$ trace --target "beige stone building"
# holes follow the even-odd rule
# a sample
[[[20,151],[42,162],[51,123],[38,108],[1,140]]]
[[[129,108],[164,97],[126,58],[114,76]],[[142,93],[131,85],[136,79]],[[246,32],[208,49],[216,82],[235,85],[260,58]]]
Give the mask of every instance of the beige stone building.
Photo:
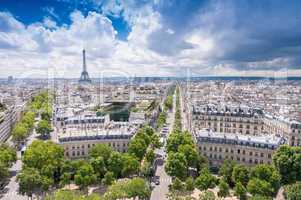
[[[272,155],[279,145],[286,144],[293,146],[301,146],[301,123],[278,116],[274,116],[266,113],[261,109],[238,106],[219,106],[212,104],[205,104],[203,105],[194,105],[192,111],[192,129],[198,144],[200,153],[207,157],[212,165],[217,166],[221,164],[225,159],[229,159],[241,163],[249,165],[254,165],[260,163],[266,163],[268,164],[272,162]]]
[[[285,138],[288,145],[295,146],[301,146],[301,123],[296,121],[281,117],[282,116],[274,116],[264,112],[262,109],[234,106],[218,106],[211,104],[198,106],[194,104],[192,111],[192,121],[193,131],[197,131],[204,128],[212,130],[216,132],[227,133],[233,133],[247,135],[258,135],[273,134],[281,136]]]
[[[272,156],[275,150],[281,145],[285,143],[285,139],[282,137],[273,135],[255,136],[250,136],[239,134],[215,132],[205,129],[199,131],[195,134],[197,142],[198,147],[201,154],[208,158],[211,166],[220,166],[226,158],[227,159],[232,160],[238,163],[247,165],[266,164],[272,164]]]
[[[134,136],[136,132],[139,127],[137,125],[133,125],[127,122],[110,122],[104,127],[100,128],[96,128],[92,126],[87,127],[83,129],[76,127],[71,127],[60,129],[57,135],[57,142],[64,148],[65,152],[65,156],[72,159],[79,158],[83,158],[87,157],[91,148],[97,144],[105,144],[112,148],[113,150],[121,152],[126,152],[128,148],[129,143]]]

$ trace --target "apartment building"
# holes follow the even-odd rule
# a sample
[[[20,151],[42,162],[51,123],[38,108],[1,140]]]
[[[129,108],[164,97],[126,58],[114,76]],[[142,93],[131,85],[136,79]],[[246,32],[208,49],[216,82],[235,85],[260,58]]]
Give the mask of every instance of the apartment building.
[[[205,128],[210,129],[216,132],[227,133],[237,133],[249,135],[258,135],[262,133],[264,129],[262,118],[263,116],[263,110],[259,109],[252,108],[246,107],[224,106],[217,106],[213,104],[207,104],[205,105],[193,105],[192,114],[193,130],[199,130]]]
[[[198,131],[195,135],[197,142],[198,147],[201,154],[208,158],[211,166],[220,166],[226,158],[227,159],[232,160],[238,163],[243,164],[250,166],[258,164],[272,164],[272,156],[275,151],[278,147],[286,142],[284,138],[279,136],[271,135],[253,136],[249,136],[240,134],[226,133],[215,132],[207,129],[203,129]]]
[[[206,105],[194,105],[192,111],[192,116],[193,130],[196,131],[204,128],[212,130],[216,132],[227,133],[234,133],[246,135],[259,135],[272,134],[279,135],[286,138],[287,144],[294,146],[301,146],[301,123],[295,120],[291,120],[282,116],[277,116],[264,112],[264,109],[245,107],[247,106],[219,106],[212,104],[208,104]]]
[[[98,128],[100,127],[87,126],[83,129],[79,129],[78,127],[74,127],[70,126],[67,128],[60,129],[57,135],[57,142],[63,147],[65,152],[65,156],[72,159],[79,158],[83,158],[87,157],[91,148],[97,144],[106,144],[114,150],[121,152],[126,152],[128,148],[129,143],[134,136],[137,131],[139,127],[131,124],[127,122],[111,122],[105,126],[107,127]]]
[[[24,102],[21,104],[19,104],[9,108],[4,113],[3,111],[1,115],[0,126],[0,142],[4,142],[5,141],[10,137],[12,129],[15,123],[19,120],[20,120],[21,114],[23,111],[25,107],[26,103]]]

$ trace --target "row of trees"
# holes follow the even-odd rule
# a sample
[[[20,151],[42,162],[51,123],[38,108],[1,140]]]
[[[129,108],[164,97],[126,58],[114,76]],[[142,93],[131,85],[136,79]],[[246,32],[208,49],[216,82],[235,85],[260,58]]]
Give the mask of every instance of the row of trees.
[[[51,112],[52,112],[50,103],[51,99],[50,94],[49,96],[48,91],[44,91],[33,97],[27,105],[26,110],[23,114],[21,120],[17,122],[12,131],[12,139],[17,146],[20,146],[21,143],[24,142],[29,135],[32,130],[34,126],[35,116],[41,113],[42,120],[41,121],[38,127],[37,131],[42,134],[47,133],[51,131],[50,118],[51,120]]]
[[[140,129],[129,145],[129,149],[127,153],[121,153],[113,150],[108,146],[104,144],[98,144],[92,147],[89,153],[89,157],[84,160],[68,160],[64,159],[64,150],[58,145],[50,141],[34,141],[26,150],[23,157],[23,167],[17,178],[19,185],[20,193],[24,194],[30,197],[34,196],[45,196],[46,193],[55,189],[60,188],[71,183],[75,183],[82,191],[86,191],[88,186],[94,184],[106,186],[111,185],[116,179],[123,178],[132,177],[139,174],[141,170],[140,163],[144,157],[147,162],[151,162],[155,157],[154,152],[148,151],[148,146],[155,147],[159,145],[159,141],[152,128],[147,126]]]
[[[220,167],[219,174],[225,182],[229,187],[234,189],[236,195],[242,200],[247,199],[247,191],[254,196],[260,196],[268,198],[275,196],[278,191],[280,187],[280,175],[274,166],[270,165],[262,164],[257,165],[251,168],[244,165],[236,165],[233,161],[225,160],[224,164]]]
[[[17,159],[17,157],[15,149],[12,148],[7,145],[3,144],[1,144],[0,147],[0,185],[5,182],[5,181],[9,176],[9,169],[12,165]]]

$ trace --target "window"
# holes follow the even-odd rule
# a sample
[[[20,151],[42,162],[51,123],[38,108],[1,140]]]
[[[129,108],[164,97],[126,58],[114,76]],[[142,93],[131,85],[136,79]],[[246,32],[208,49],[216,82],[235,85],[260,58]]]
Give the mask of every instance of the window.
[[[264,153],[261,153],[261,157],[264,157]]]
[[[245,155],[245,150],[244,151],[243,149],[242,154]]]
[[[271,154],[268,154],[268,158],[271,158]]]
[[[222,148],[220,146],[219,151],[220,152],[222,152]]]
[[[225,152],[228,153],[228,148],[227,149],[226,147]]]
[[[206,147],[204,145],[203,150],[206,151]]]
[[[253,160],[251,159],[249,159],[249,163],[253,163]]]
[[[237,153],[240,154],[240,149],[239,150],[238,148]]]
[[[250,150],[249,155],[252,156],[253,154],[252,150],[251,152]]]

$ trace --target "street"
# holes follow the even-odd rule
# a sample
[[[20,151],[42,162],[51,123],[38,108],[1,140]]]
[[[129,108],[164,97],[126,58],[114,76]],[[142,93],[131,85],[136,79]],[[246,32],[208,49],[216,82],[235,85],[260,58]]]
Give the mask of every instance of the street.
[[[157,166],[155,176],[159,178],[159,185],[154,185],[151,196],[150,200],[167,200],[167,195],[169,191],[169,187],[168,187],[171,183],[172,182],[171,178],[165,171],[165,166],[166,150],[166,140],[162,148],[156,150],[156,154],[161,156],[164,160],[162,164],[161,163]],[[166,136],[167,139],[169,137],[167,136],[171,133],[174,121],[175,113],[175,96],[174,94],[173,101],[173,107],[172,111],[168,113],[167,119],[167,123],[166,124],[168,129],[168,133]]]
[[[4,191],[0,193],[0,199],[3,200],[27,200],[28,198],[29,197],[18,194],[18,184],[16,178],[17,178],[17,174],[21,171],[22,167],[21,155],[21,151],[17,151],[17,156],[18,160],[17,161],[10,169],[12,176],[9,181],[8,185],[4,188]],[[36,140],[38,135],[36,134],[35,129],[34,129],[32,134],[28,137],[28,139],[26,143],[26,146],[28,146],[35,140]]]

